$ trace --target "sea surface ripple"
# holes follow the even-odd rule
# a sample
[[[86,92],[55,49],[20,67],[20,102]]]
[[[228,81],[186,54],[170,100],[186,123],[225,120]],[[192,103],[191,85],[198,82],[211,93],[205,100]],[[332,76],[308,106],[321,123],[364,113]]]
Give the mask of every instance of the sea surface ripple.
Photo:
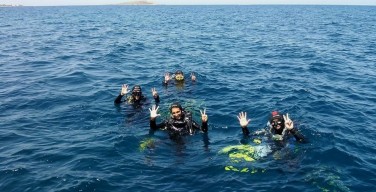
[[[368,6],[75,6],[71,7],[0,7],[0,191],[191,191],[376,191],[376,144],[375,131],[376,113],[376,7]],[[295,124],[310,141],[305,144],[292,143],[293,152],[287,148],[273,153],[256,162],[235,163],[219,151],[226,146],[239,145],[243,140],[236,115],[241,111],[246,111],[251,121],[249,128],[254,131],[264,127],[272,110],[289,113]],[[195,120],[199,120],[199,109],[206,108],[209,119],[209,135],[199,134],[186,137],[182,143],[173,142],[163,130],[149,135],[149,108],[153,102],[136,109],[129,105],[114,106],[113,101],[124,83],[131,85],[140,84],[149,100],[154,86],[161,96],[161,113],[166,116],[170,102],[177,101],[193,107]],[[165,72],[172,72],[182,69],[188,77],[191,72],[196,72],[198,81],[194,83],[186,81],[184,87],[172,86],[165,88],[161,83]],[[229,164],[248,171],[226,170]]]

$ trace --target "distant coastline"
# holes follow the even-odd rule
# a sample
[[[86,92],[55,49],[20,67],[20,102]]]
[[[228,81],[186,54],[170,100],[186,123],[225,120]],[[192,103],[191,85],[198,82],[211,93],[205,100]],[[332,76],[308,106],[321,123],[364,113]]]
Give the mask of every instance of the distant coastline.
[[[24,5],[12,5],[4,4],[0,4],[0,7],[19,7]]]
[[[157,5],[156,3],[148,1],[130,1],[128,2],[127,2],[115,4],[113,5]]]

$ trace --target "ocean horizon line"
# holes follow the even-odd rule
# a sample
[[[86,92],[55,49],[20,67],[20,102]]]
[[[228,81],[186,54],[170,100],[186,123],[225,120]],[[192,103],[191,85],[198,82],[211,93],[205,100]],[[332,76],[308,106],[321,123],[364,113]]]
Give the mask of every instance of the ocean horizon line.
[[[73,6],[71,7],[86,6],[376,6],[376,5],[368,4],[84,4],[80,5],[74,4],[68,4],[66,5],[14,5],[0,6],[1,7],[13,7],[11,8],[20,7],[68,7]]]

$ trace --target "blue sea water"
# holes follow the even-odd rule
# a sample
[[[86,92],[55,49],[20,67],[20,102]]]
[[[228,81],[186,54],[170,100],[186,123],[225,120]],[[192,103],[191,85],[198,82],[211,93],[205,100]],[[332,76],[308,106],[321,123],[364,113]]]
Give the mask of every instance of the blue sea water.
[[[75,7],[22,7],[0,8],[0,191],[265,191],[376,191],[375,127],[376,115],[376,7],[366,6],[79,6]],[[209,119],[209,133],[184,137],[183,143],[173,142],[163,130],[149,135],[149,109],[153,101],[137,109],[125,104],[116,107],[113,102],[124,83],[131,85],[140,84],[146,96],[151,100],[151,88],[155,87],[161,96],[161,116],[167,116],[168,106],[172,101],[179,101],[193,110],[195,119],[199,121],[199,109],[206,108]],[[241,111],[246,111],[251,121],[249,128],[253,131],[263,128],[272,110],[289,113],[295,124],[310,141],[306,145],[292,142],[286,147],[254,162],[234,162],[226,155],[218,152],[226,146],[239,145],[243,139],[236,115]],[[174,86],[163,87],[161,83],[165,72],[172,72],[182,69],[188,78],[190,72],[196,72],[198,81],[194,83],[186,81],[184,87]],[[225,169],[229,166],[236,167],[239,171]]]

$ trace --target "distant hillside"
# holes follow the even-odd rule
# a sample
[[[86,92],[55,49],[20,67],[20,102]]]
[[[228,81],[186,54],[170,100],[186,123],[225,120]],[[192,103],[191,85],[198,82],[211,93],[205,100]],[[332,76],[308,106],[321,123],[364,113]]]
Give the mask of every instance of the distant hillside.
[[[4,4],[0,4],[0,7],[14,7],[23,6],[21,5],[12,5]]]
[[[127,2],[116,4],[117,5],[156,5],[155,3],[147,1],[130,1],[128,2]]]

